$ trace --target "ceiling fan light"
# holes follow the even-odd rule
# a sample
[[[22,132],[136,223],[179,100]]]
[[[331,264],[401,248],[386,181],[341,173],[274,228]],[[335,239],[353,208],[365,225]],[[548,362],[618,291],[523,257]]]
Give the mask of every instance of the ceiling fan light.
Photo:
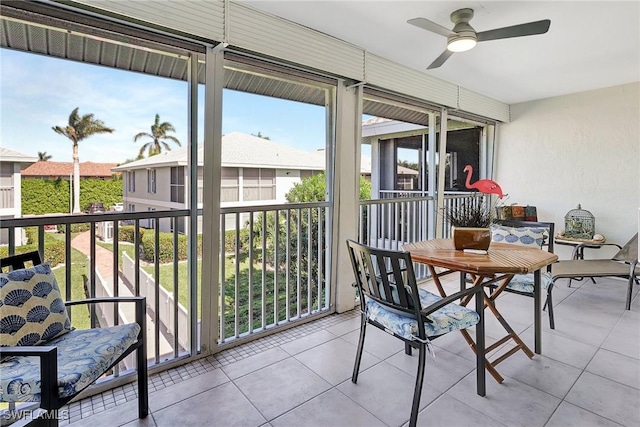
[[[452,52],[462,52],[467,51],[473,48],[478,43],[474,37],[468,37],[462,36],[460,37],[452,38],[447,45],[447,49]]]

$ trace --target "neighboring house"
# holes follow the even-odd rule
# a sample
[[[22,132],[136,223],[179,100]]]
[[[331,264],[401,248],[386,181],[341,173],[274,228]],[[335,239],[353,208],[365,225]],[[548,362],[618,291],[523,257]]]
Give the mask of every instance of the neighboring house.
[[[235,132],[222,137],[222,164],[221,197],[222,207],[245,206],[286,203],[285,195],[294,185],[303,179],[325,169],[325,158],[316,152],[308,152],[255,136]],[[186,209],[188,201],[188,147],[184,147],[114,167],[111,171],[123,173],[123,199],[125,211],[146,211],[176,209]],[[198,144],[198,207],[202,207],[204,146]],[[163,231],[169,231],[172,227],[171,221],[162,219],[159,228]],[[150,220],[142,226],[152,227],[154,223]],[[179,230],[185,232],[185,224],[179,224]],[[236,225],[231,223],[232,229]]]
[[[418,190],[418,181],[419,171],[399,165],[397,165],[396,178],[396,186],[395,190]],[[361,158],[361,165],[360,170],[363,177],[369,181],[371,181],[372,170],[371,165],[371,158],[363,155]]]
[[[4,219],[17,218],[22,217],[21,206],[21,171],[29,165],[38,161],[38,157],[26,155],[6,148],[0,147],[0,220]],[[23,244],[23,234],[21,229],[15,229],[16,244],[19,245]],[[8,244],[8,237],[7,229],[3,229],[0,235],[0,244]]]
[[[62,179],[69,180],[73,173],[73,162],[68,162],[38,161],[22,171],[22,177],[25,179],[40,179],[51,180]],[[111,170],[119,164],[115,163],[97,163],[88,161],[80,163],[80,178],[89,178],[107,180],[111,180],[114,174]]]

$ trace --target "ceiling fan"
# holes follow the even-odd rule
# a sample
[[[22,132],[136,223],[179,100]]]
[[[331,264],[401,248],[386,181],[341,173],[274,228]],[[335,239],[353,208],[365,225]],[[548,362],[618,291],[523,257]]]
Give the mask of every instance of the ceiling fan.
[[[532,35],[543,34],[547,32],[550,26],[550,19],[543,20],[480,32],[476,32],[469,22],[474,16],[473,9],[467,8],[463,8],[452,13],[450,17],[451,21],[455,24],[452,31],[436,23],[424,18],[416,18],[406,21],[410,24],[421,28],[447,37],[447,49],[437,58],[431,63],[427,69],[432,69],[440,67],[454,52],[463,52],[471,49],[479,42]]]

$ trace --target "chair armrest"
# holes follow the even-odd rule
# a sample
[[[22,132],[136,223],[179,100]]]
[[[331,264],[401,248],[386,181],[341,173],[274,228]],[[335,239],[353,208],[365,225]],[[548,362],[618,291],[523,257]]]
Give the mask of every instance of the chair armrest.
[[[584,251],[584,249],[598,249],[602,247],[603,246],[614,246],[621,250],[622,248],[619,244],[613,243],[588,243],[584,242],[579,244],[574,247],[572,254],[572,259],[578,259],[576,258],[577,254],[581,251]],[[597,247],[594,246],[597,245]]]
[[[134,296],[130,297],[122,297],[110,297],[94,298],[90,298],[78,300],[66,301],[65,305],[69,306],[81,304],[101,303],[110,302],[116,303],[119,302],[130,302],[139,303],[142,301],[146,300],[146,297],[139,296],[137,297]]]
[[[17,347],[0,347],[0,357],[13,356],[34,356],[40,358],[41,395],[40,407],[47,410],[54,409],[58,409],[58,384],[57,373],[58,369],[57,358],[57,347],[53,346],[19,346]]]
[[[91,298],[79,300],[74,300],[65,302],[65,306],[70,306],[82,304],[107,303],[135,303],[136,322],[140,325],[141,329],[139,336],[141,339],[145,332],[146,326],[146,297],[142,296],[119,297],[111,297]]]
[[[421,314],[423,315],[427,315],[455,301],[471,294],[483,292],[483,285],[478,285],[455,293],[443,298],[437,302],[427,307],[422,309]]]

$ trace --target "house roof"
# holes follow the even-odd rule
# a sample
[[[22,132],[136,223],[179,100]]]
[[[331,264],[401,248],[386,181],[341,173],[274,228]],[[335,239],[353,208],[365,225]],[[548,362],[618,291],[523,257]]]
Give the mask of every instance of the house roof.
[[[4,147],[0,147],[0,162],[8,162],[21,163],[28,164],[33,163],[38,161],[38,157],[34,156],[30,156]]]
[[[67,177],[73,174],[73,162],[68,162],[38,161],[22,171],[22,177]],[[110,178],[113,174],[112,169],[118,165],[115,163],[97,163],[88,161],[80,163],[80,177],[93,177]]]
[[[290,146],[262,138],[238,132],[234,132],[222,137],[222,167],[254,167],[282,169],[325,170],[324,158],[314,152],[304,151]],[[183,147],[178,149],[164,152],[160,154],[121,165],[111,170],[121,171],[154,167],[186,166],[188,157],[188,147]],[[198,143],[198,164],[203,165],[203,145]]]

